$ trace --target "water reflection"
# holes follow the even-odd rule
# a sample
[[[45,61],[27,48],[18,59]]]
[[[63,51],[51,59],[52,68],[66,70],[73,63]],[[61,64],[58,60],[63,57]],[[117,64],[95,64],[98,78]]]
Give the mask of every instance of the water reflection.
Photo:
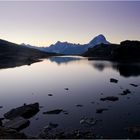
[[[140,64],[138,63],[121,63],[106,61],[96,61],[88,59],[87,59],[90,65],[91,65],[96,69],[100,71],[102,71],[107,68],[110,68],[117,71],[117,73],[118,71],[120,75],[124,77],[139,76],[140,74]],[[52,57],[48,59],[52,62],[58,63],[57,64],[59,65],[68,64],[68,63],[76,61],[80,61],[85,60],[85,58],[77,56],[63,56],[59,57]]]
[[[74,61],[78,61],[82,59],[82,57],[78,57],[74,56],[76,57],[70,56],[60,56],[62,57],[59,56],[57,57],[52,57],[48,59],[52,62],[54,62],[58,64],[58,65],[63,64],[67,64]]]
[[[114,65],[113,64],[113,68],[118,71],[119,71],[120,75],[126,77],[135,76],[139,76],[140,74],[140,64],[120,64],[122,63]]]
[[[117,71],[117,73],[118,71],[120,75],[124,77],[139,76],[140,74],[140,64],[138,63],[132,64],[131,62],[130,64],[126,63],[120,63],[106,62],[96,61],[95,63],[94,61],[92,65],[95,66],[93,67],[99,70],[100,71],[102,71],[107,68],[111,68]]]

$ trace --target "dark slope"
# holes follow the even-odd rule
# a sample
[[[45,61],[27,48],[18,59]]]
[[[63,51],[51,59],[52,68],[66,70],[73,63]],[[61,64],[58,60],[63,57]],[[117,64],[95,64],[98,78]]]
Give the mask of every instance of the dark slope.
[[[11,67],[18,66],[26,64],[29,64],[39,61],[40,58],[43,58],[48,57],[56,54],[44,52],[38,50],[25,47],[19,45],[3,40],[0,39],[0,68],[6,68]]]
[[[88,51],[83,54],[83,56],[88,57],[92,57],[96,59],[106,59],[118,61],[140,61],[140,41],[124,41],[119,44],[120,45],[115,44],[111,44],[107,45],[106,43],[106,45],[104,44],[98,45],[92,48],[88,49]]]
[[[99,58],[100,59],[111,59],[112,58],[112,54],[116,48],[117,49],[119,46],[120,45],[112,44],[102,44],[98,45],[93,47],[94,48],[89,48],[88,51],[83,54],[83,56],[88,57],[93,57],[97,59]]]

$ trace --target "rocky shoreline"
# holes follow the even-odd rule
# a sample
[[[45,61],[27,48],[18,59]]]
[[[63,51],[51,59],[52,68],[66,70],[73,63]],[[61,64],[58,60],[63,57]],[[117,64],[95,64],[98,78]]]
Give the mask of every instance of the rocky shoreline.
[[[30,119],[38,113],[42,107],[43,106],[40,106],[38,102],[30,104],[25,104],[25,103],[21,106],[10,110],[3,115],[3,118],[0,118],[0,139],[65,139],[69,138],[70,139],[87,139],[104,138],[104,136],[98,135],[96,134],[95,129],[92,129],[97,125],[103,122],[102,121],[102,120],[98,118],[88,117],[82,117],[79,121],[80,125],[89,129],[82,130],[78,129],[77,130],[69,131],[63,130],[59,131],[58,132],[56,128],[60,125],[55,123],[50,122],[44,127],[38,135],[39,136],[30,136],[22,132],[20,132],[31,124]],[[114,102],[118,102],[121,96],[127,96],[128,94],[132,94],[132,90],[126,89],[121,88],[122,90],[123,91],[116,96],[104,96],[104,93],[101,93],[102,97],[100,97],[100,101],[103,102],[110,102],[110,103]],[[42,112],[42,114],[47,115],[58,115],[62,113],[63,114],[68,114],[70,113],[65,110],[61,108],[55,108],[55,109]],[[124,128],[125,131],[132,134],[137,135],[135,134],[140,134],[140,127],[136,125]],[[96,114],[101,114],[106,112],[108,113],[110,109],[107,107],[102,107],[104,106],[96,108]],[[121,81],[119,80],[114,78],[110,78],[109,82],[112,84],[117,84]],[[128,84],[134,88],[139,87],[139,85],[132,83]],[[79,104],[74,105],[78,108],[80,107],[80,108],[84,106],[85,105]],[[90,102],[93,104],[96,102]],[[1,106],[0,106],[1,109],[3,107]],[[65,88],[65,90],[67,89],[69,88]]]

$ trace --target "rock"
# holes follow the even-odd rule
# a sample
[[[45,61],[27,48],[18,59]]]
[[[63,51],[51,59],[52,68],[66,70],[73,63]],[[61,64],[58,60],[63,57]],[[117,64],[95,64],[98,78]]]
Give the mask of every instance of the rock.
[[[4,124],[3,126],[7,128],[15,129],[15,130],[19,131],[27,127],[28,125],[29,127],[30,121],[21,117],[17,117],[5,123]]]
[[[127,97],[127,99],[130,99],[130,97]]]
[[[1,122],[5,119],[4,118],[0,118],[0,126],[4,125],[3,124],[3,122]]]
[[[77,107],[82,107],[84,106],[80,104],[76,104]]]
[[[114,96],[107,96],[109,97],[101,98],[99,99],[102,101],[115,101],[119,100],[119,98]]]
[[[140,134],[140,126],[132,126],[134,127],[129,127],[125,129],[130,133],[136,134]]]
[[[71,132],[63,132],[65,131],[54,133],[56,134],[52,133],[48,133],[46,134],[44,133],[40,134],[39,138],[44,139],[92,139],[96,138],[93,132],[93,131],[88,130],[84,131],[80,130],[74,130]]]
[[[58,125],[58,124],[53,123],[49,123],[48,125],[44,127],[44,131],[48,132],[49,131],[59,126]]]
[[[64,110],[63,110],[63,113],[66,115],[70,114],[66,111]]]
[[[123,91],[124,92],[119,95],[126,95],[131,93],[132,92],[128,89],[127,89]]]
[[[129,84],[134,87],[138,87],[138,85],[134,84]]]
[[[109,109],[105,108],[100,108],[102,109],[96,109],[96,113],[102,113],[103,111],[107,111]]]
[[[83,118],[80,120],[80,124],[86,125],[86,126],[90,127],[96,124],[97,120],[96,120],[92,118]]]
[[[30,118],[39,112],[39,103],[33,103],[35,104],[30,104],[28,105],[24,104],[23,106],[13,109],[8,112],[4,114],[4,117],[7,119],[13,119],[20,116],[24,118]]]
[[[43,112],[43,114],[59,114],[64,110],[60,109],[56,109],[54,110]]]
[[[48,94],[48,96],[54,96],[52,94]]]
[[[69,88],[65,88],[65,90],[69,90]]]
[[[55,134],[50,132],[52,131],[50,130],[52,130],[58,127],[58,124],[53,123],[49,123],[48,125],[44,127],[40,134],[39,133],[38,139],[45,139],[56,138],[56,136],[51,136]]]
[[[118,80],[113,78],[112,79],[111,77],[110,82],[114,83],[118,83]]]
[[[90,103],[94,104],[96,102],[93,101]]]
[[[24,133],[20,133],[15,130],[11,129],[8,128],[0,127],[0,139],[27,139],[27,137]]]

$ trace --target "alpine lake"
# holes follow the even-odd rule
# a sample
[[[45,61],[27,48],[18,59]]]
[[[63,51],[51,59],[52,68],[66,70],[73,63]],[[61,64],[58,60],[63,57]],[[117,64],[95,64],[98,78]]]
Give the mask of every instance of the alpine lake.
[[[39,103],[39,112],[29,119],[30,124],[20,131],[28,135],[35,137],[42,134],[46,129],[47,135],[51,135],[69,133],[75,133],[75,131],[79,134],[86,131],[91,132],[95,135],[95,138],[140,138],[140,63],[120,63],[107,61],[95,60],[88,58],[76,56],[55,56],[30,65],[25,65],[18,67],[4,69],[0,69],[0,117],[3,118],[3,115],[10,110],[24,105],[25,104]],[[51,110],[54,113],[44,113]],[[52,127],[48,129],[50,124]]]

